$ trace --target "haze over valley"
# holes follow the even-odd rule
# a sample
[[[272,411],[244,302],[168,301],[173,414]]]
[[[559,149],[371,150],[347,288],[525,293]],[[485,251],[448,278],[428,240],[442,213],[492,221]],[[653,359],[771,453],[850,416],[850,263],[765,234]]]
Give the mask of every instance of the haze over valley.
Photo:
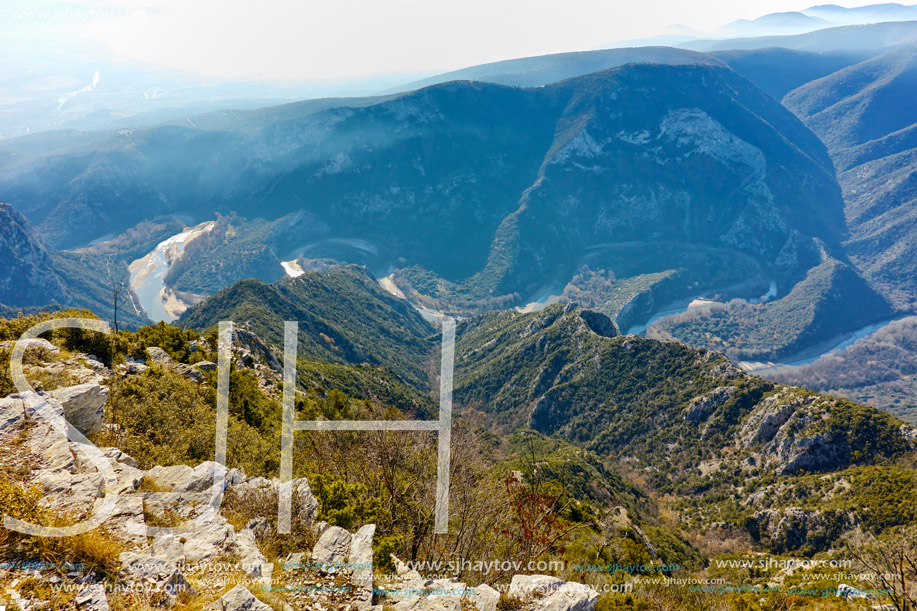
[[[698,4],[693,8],[657,0],[640,7],[533,4],[521,13],[499,2],[478,32],[465,24],[481,8],[364,2],[351,18],[335,5],[228,6],[91,2],[0,10],[0,48],[13,52],[0,66],[0,511],[0,611],[50,609],[539,611],[841,609],[917,610],[917,5]],[[182,34],[205,22],[208,34],[166,45],[161,33]],[[59,538],[20,528],[27,523],[71,529]],[[106,519],[83,532],[69,526],[103,511]],[[660,23],[660,14],[697,23]]]

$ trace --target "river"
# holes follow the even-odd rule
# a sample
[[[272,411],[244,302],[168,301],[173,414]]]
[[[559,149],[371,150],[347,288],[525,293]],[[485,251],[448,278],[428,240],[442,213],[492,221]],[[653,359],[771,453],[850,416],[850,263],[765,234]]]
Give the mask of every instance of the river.
[[[215,225],[215,221],[209,221],[193,227],[189,227],[177,234],[161,242],[146,256],[131,263],[129,267],[131,288],[148,317],[154,322],[166,321],[171,322],[177,319],[187,306],[179,300],[171,290],[166,287],[164,279],[172,264],[181,258],[187,244],[195,238],[211,230]]]
[[[906,316],[898,316],[893,318],[871,323],[853,331],[849,331],[823,341],[813,346],[777,361],[740,361],[736,364],[746,371],[764,377],[771,374],[787,372],[816,361],[824,356],[839,353],[859,340],[870,336],[890,323],[901,319]]]
[[[703,294],[669,303],[653,314],[647,322],[643,324],[632,326],[627,330],[627,334],[644,335],[648,327],[652,326],[658,320],[666,316],[677,314],[718,303],[705,297],[706,295],[717,291],[708,291]],[[771,280],[769,284],[769,289],[765,294],[759,297],[746,299],[745,301],[750,304],[757,304],[769,301],[777,296],[777,286],[776,281]]]
[[[860,328],[837,335],[777,361],[738,361],[737,365],[748,372],[763,376],[779,372],[784,372],[815,361],[824,356],[840,352],[860,339],[867,337],[895,320],[900,320],[902,316],[871,323]],[[668,304],[655,313],[645,324],[633,326],[628,330],[628,334],[644,335],[647,328],[663,317],[689,311],[716,303],[700,295]],[[772,280],[768,292],[760,297],[746,299],[747,303],[756,304],[767,302],[777,297],[777,283]]]

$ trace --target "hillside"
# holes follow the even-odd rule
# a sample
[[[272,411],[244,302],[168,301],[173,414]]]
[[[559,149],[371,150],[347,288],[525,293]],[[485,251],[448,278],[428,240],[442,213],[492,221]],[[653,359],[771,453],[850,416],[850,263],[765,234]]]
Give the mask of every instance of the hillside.
[[[306,610],[350,611],[377,602],[420,610],[439,600],[428,588],[427,575],[437,571],[437,588],[455,588],[462,598],[483,599],[492,609],[502,596],[489,584],[503,588],[529,578],[515,571],[546,551],[527,549],[525,519],[503,509],[530,500],[548,503],[543,515],[549,536],[574,526],[562,539],[575,545],[569,553],[556,541],[550,550],[580,564],[590,557],[580,550],[599,544],[626,545],[634,561],[651,558],[643,545],[671,561],[695,567],[700,557],[680,535],[660,523],[654,503],[596,456],[528,431],[506,439],[506,448],[497,451],[482,430],[458,418],[452,427],[455,441],[451,533],[437,536],[429,529],[436,474],[429,434],[297,435],[290,533],[284,534],[278,523],[279,461],[276,443],[280,425],[279,376],[266,352],[250,349],[261,340],[248,333],[236,334],[232,348],[225,465],[212,460],[216,410],[216,338],[162,324],[117,334],[113,342],[77,332],[38,341],[25,372],[43,392],[45,410],[67,419],[92,439],[75,443],[38,415],[35,405],[18,395],[0,397],[0,494],[4,512],[31,523],[56,522],[82,516],[103,493],[101,476],[116,473],[118,505],[102,527],[64,537],[40,537],[0,525],[0,580],[5,598],[20,608],[41,607],[73,611],[217,608],[235,611]],[[386,405],[350,397],[338,390],[305,388],[299,391],[295,405],[300,417],[404,419],[406,415]],[[7,394],[8,341],[49,315],[0,320],[0,392]],[[562,609],[594,603],[599,594],[566,590],[554,597]],[[535,611],[540,594],[526,590],[504,601],[504,609]],[[452,567],[438,546],[445,540],[463,550],[470,562]],[[562,567],[556,582],[588,579]],[[617,522],[607,524],[603,503],[615,502]],[[36,567],[25,582],[14,577],[20,566]],[[401,558],[416,564],[423,574],[404,571]],[[224,482],[213,502],[211,484],[216,477]],[[502,483],[515,472],[522,474],[516,486]],[[481,585],[479,592],[463,590],[470,579]],[[526,462],[532,450],[538,458],[538,467]],[[114,579],[132,588],[105,587]],[[440,561],[446,569],[422,568]],[[93,451],[94,461],[77,459]],[[143,355],[150,365],[131,359]]]
[[[750,537],[765,549],[782,553],[825,551],[838,544],[838,536],[863,519],[879,532],[910,522],[905,514],[881,524],[858,512],[863,500],[836,514],[837,506],[867,493],[865,469],[895,478],[916,450],[908,428],[891,416],[875,409],[770,382],[745,374],[719,354],[675,343],[622,335],[610,317],[574,306],[557,304],[535,313],[496,312],[460,321],[456,336],[454,401],[457,413],[501,439],[528,430],[591,452],[640,476],[653,495],[668,494],[679,513],[679,527],[696,533],[725,528],[730,537]],[[334,317],[324,296],[340,293],[349,314],[357,303],[386,302],[368,276],[350,267],[326,275],[307,273],[300,298],[314,301],[303,330],[315,328],[321,316]],[[192,313],[226,308],[219,316],[243,315],[252,327],[282,311],[284,316],[303,316],[284,309],[284,292],[295,285],[296,279],[271,286],[247,282],[196,307]],[[395,340],[363,344],[369,353],[390,351],[411,341],[392,332],[405,322],[371,306],[365,334],[387,335]],[[805,491],[815,481],[836,482],[854,482],[841,499]],[[798,514],[803,539],[776,526],[780,516],[791,509]],[[756,506],[755,498],[779,490],[786,503],[765,511]],[[276,331],[266,329],[276,347],[280,339]],[[830,273],[846,273],[835,262]]]
[[[21,312],[33,312],[45,309],[86,308],[102,313],[112,322],[115,316],[111,287],[127,280],[126,266],[110,256],[94,256],[83,253],[54,252],[45,246],[30,222],[18,211],[8,204],[0,202],[0,315],[12,316]],[[131,299],[126,290],[119,300],[118,320],[120,324],[138,326],[145,317],[132,308]]]
[[[548,86],[543,91],[576,101],[563,111],[548,154],[532,186],[524,192],[517,208],[499,224],[484,269],[460,282],[451,282],[417,266],[396,270],[395,280],[408,295],[429,297],[447,304],[472,306],[484,299],[513,303],[553,281],[563,286],[586,257],[622,242],[644,244],[649,251],[658,241],[675,240],[698,246],[725,246],[749,255],[776,273],[784,286],[791,286],[818,258],[817,249],[807,236],[822,235],[831,249],[844,227],[833,211],[838,204],[821,145],[782,116],[779,107],[746,82],[725,71],[701,67],[632,66]],[[810,196],[798,206],[788,204],[802,193],[788,187],[802,176],[784,174],[789,159],[816,182],[809,183]],[[755,111],[734,113],[737,104]],[[783,248],[794,251],[792,256],[778,257]],[[788,146],[787,134],[797,144]]]
[[[739,74],[753,83],[776,99],[781,100],[788,92],[814,80],[827,76],[837,71],[880,54],[882,50],[819,52],[797,50],[778,47],[760,49],[715,51],[708,54],[723,61]]]
[[[664,318],[647,333],[659,339],[677,339],[692,345],[725,352],[734,360],[760,360],[769,361],[787,358],[816,343],[816,338],[829,339],[840,334],[892,316],[894,309],[888,301],[875,293],[852,266],[830,259],[810,270],[805,279],[796,285],[788,295],[775,301],[752,305],[740,300],[710,306]]]
[[[744,374],[716,353],[630,336],[607,337],[590,329],[588,312],[557,305],[533,314],[494,313],[463,323],[458,329],[455,399],[460,405],[483,413],[502,431],[525,425],[611,457],[644,476],[653,490],[674,495],[684,527],[706,529],[743,529],[771,550],[811,553],[830,545],[831,533],[843,532],[862,519],[871,522],[862,512],[875,503],[848,504],[827,523],[825,511],[837,507],[839,499],[803,492],[816,479],[831,485],[845,478],[856,483],[843,495],[850,500],[870,493],[860,471],[867,465],[892,474],[894,465],[914,451],[911,430],[881,411],[799,389],[778,385]],[[799,531],[791,538],[775,522],[793,506]],[[784,494],[784,502],[764,510],[755,501],[777,490]],[[759,538],[767,531],[767,544]]]
[[[783,296],[827,255],[843,260],[840,244],[846,236],[840,194],[825,148],[804,125],[769,96],[716,61],[692,62],[681,65],[632,64],[531,89],[457,81],[380,99],[314,101],[262,110],[201,116],[201,125],[94,134],[58,133],[6,142],[0,193],[12,195],[46,240],[59,247],[83,246],[95,237],[117,244],[127,233],[179,214],[186,224],[216,219],[216,225],[165,274],[165,287],[196,300],[249,277],[272,282],[283,276],[282,262],[296,261],[308,270],[311,261],[328,259],[365,265],[378,276],[387,276],[412,301],[463,315],[524,304],[559,294],[584,265],[620,278],[611,301],[627,311],[619,323],[642,324],[664,300],[692,297],[701,285],[730,297],[755,297],[774,281]],[[680,254],[668,264],[652,254],[677,244]],[[626,61],[636,57],[619,51],[606,55]],[[722,267],[711,275],[711,251]],[[144,205],[123,207],[125,196]],[[154,230],[142,241],[152,250]],[[132,261],[118,251],[115,260]]]
[[[859,340],[839,353],[825,356],[812,363],[778,372],[769,376],[777,381],[801,386],[829,394],[847,397],[855,401],[881,408],[917,427],[917,337],[917,319],[910,317],[889,324],[870,336]]]
[[[430,381],[426,372],[426,365],[435,344],[436,330],[409,305],[385,292],[364,269],[354,266],[336,268],[325,274],[315,272],[269,284],[256,280],[246,280],[225,289],[189,310],[179,321],[182,326],[204,332],[224,320],[236,321],[279,348],[283,346],[284,321],[299,321],[299,357],[315,361],[357,365],[366,364],[388,368],[403,380],[421,389],[426,389]]]
[[[53,334],[27,362],[27,374],[48,392],[46,402],[85,428],[123,479],[122,496],[142,509],[120,511],[104,530],[71,539],[40,539],[14,533],[0,540],[0,558],[13,563],[63,558],[86,567],[63,574],[44,569],[29,582],[1,581],[24,601],[53,599],[60,609],[68,605],[47,583],[100,583],[98,574],[193,586],[178,598],[156,598],[157,606],[230,604],[239,582],[280,608],[345,610],[370,584],[382,586],[368,600],[385,603],[404,600],[388,585],[408,582],[420,588],[433,570],[437,586],[481,581],[496,593],[489,604],[511,611],[535,611],[554,601],[565,611],[619,603],[623,584],[628,599],[649,610],[674,599],[676,609],[747,608],[747,595],[692,592],[686,588],[653,586],[652,578],[706,579],[710,574],[761,586],[779,576],[787,587],[806,587],[810,572],[749,571],[745,576],[728,572],[736,558],[779,561],[783,555],[832,559],[892,540],[915,523],[913,487],[917,432],[878,410],[747,376],[718,354],[677,344],[621,335],[608,317],[572,306],[555,305],[533,314],[492,313],[462,321],[457,330],[449,535],[431,534],[437,443],[429,433],[297,433],[295,443],[293,535],[278,537],[276,520],[280,373],[269,348],[240,324],[233,341],[226,467],[213,463],[216,336],[161,324],[118,334],[113,342],[82,333]],[[40,420],[27,428],[23,400],[0,397],[0,491],[17,517],[41,521],[97,498],[99,490],[71,484],[95,476],[53,428]],[[249,281],[198,306],[198,310],[261,318],[299,316],[310,334],[326,319],[338,323],[365,315],[363,332],[405,337],[424,329],[383,296],[364,272],[344,267],[322,277],[304,275],[300,295],[311,299],[313,313],[285,311],[295,279],[271,286]],[[366,400],[308,377],[323,362],[302,360],[296,408],[299,419],[398,419],[423,416],[424,410],[403,410],[368,391]],[[532,601],[528,596],[501,596],[497,588],[520,581],[513,561],[563,559],[551,572],[562,581],[590,584],[595,590]],[[302,561],[331,561],[343,538],[362,548],[375,569],[344,594],[324,594],[320,586],[350,584],[360,573],[344,569],[333,576]],[[214,472],[224,477],[226,490],[210,526],[148,538],[137,534],[197,517]],[[12,340],[39,318],[0,320],[0,342]],[[435,571],[427,562],[450,561],[444,541],[470,562]],[[401,609],[437,609],[422,590]],[[384,341],[361,346],[386,367]],[[872,538],[851,548],[842,538],[860,528]],[[226,575],[208,559],[250,567]],[[497,572],[478,568],[484,558],[508,563]],[[821,610],[821,598],[801,599],[796,608]],[[116,604],[133,605],[122,591],[103,592]],[[152,558],[170,568],[152,574],[141,565]],[[36,473],[43,488],[27,488],[22,473]],[[276,589],[261,589],[273,562]],[[58,462],[48,465],[31,449],[39,447]],[[419,568],[415,575],[400,566],[402,557]],[[767,593],[777,605],[792,593]],[[5,343],[0,343],[0,361],[8,358]]]
[[[10,205],[0,202],[0,274],[0,304],[16,307],[46,305],[67,300],[65,289],[56,273],[52,259],[39,241],[30,223]]]
[[[917,105],[914,101],[917,96],[917,47],[911,46],[868,60],[807,84],[787,94],[783,102],[813,129],[827,145],[837,168],[846,203],[846,217],[852,233],[846,249],[868,278],[881,285],[900,304],[914,303],[917,298],[917,269],[913,266],[917,255],[917,224],[914,220],[914,179],[917,160]]]

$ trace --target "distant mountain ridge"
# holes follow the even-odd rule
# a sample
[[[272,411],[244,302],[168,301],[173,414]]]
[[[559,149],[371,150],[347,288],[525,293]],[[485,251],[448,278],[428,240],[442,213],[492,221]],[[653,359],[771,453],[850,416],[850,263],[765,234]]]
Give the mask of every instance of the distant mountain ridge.
[[[764,36],[744,38],[695,40],[675,45],[681,48],[706,52],[725,50],[777,48],[819,52],[848,51],[865,51],[875,49],[889,49],[917,42],[917,18],[909,21],[904,21],[843,26],[822,29],[802,34],[779,36]]]
[[[513,86],[531,87],[544,85],[633,63],[647,63],[677,65],[687,65],[694,64],[720,66],[725,64],[710,55],[666,46],[620,48],[590,51],[562,53],[494,62],[448,72],[391,89],[387,93],[414,90],[446,82],[462,80],[480,81]]]
[[[6,163],[0,193],[21,202],[21,209],[40,223],[40,234],[60,248],[119,233],[159,215],[183,215],[195,223],[226,215],[169,277],[170,287],[192,294],[210,294],[245,277],[273,281],[282,274],[281,260],[331,258],[367,265],[377,276],[393,274],[392,282],[415,302],[465,313],[525,304],[552,290],[557,295],[582,265],[610,248],[631,243],[649,253],[654,243],[680,243],[683,251],[730,248],[743,271],[752,259],[750,278],[729,278],[729,284],[746,284],[738,296],[760,296],[772,279],[783,296],[827,255],[844,260],[840,246],[846,236],[840,193],[825,147],[795,116],[728,67],[707,60],[678,65],[632,64],[531,89],[458,81],[377,99],[307,102],[256,111],[207,115],[200,122],[213,128],[173,127],[103,134],[49,134],[0,144],[0,164]],[[676,299],[692,295],[699,268],[665,291]],[[629,266],[627,279],[669,270]],[[653,310],[650,302],[628,315],[636,324]]]
[[[846,214],[852,234],[847,249],[864,270],[868,277],[881,284],[901,303],[917,303],[917,220],[915,179],[917,169],[917,46],[909,46],[868,60],[809,83],[787,94],[783,102],[809,125],[829,147],[847,203]]]

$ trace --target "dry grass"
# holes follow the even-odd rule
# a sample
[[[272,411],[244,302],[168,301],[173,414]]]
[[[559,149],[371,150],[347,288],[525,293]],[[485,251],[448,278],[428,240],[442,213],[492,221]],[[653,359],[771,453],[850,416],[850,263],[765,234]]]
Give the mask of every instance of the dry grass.
[[[88,569],[105,576],[115,575],[120,565],[119,558],[122,548],[120,542],[104,529],[98,529],[71,537],[41,537],[26,535],[0,528],[0,556],[13,560],[39,561],[55,566],[82,564]],[[35,486],[28,487],[5,478],[3,473],[0,477],[0,504],[5,512],[15,517],[32,523],[59,526],[72,523],[72,517],[53,513],[39,504],[43,494]]]
[[[524,602],[520,599],[503,592],[497,604],[497,611],[512,611],[521,607]]]
[[[144,520],[147,526],[154,527],[174,527],[179,526],[184,523],[185,519],[172,509],[167,507],[160,513],[156,513],[148,509],[147,504],[144,502]]]
[[[19,584],[18,591],[23,598],[33,598],[48,602],[47,609],[64,609],[70,607],[73,600],[76,596],[76,592],[63,590],[57,591],[53,590],[49,582],[32,577],[28,577]]]
[[[270,527],[257,533],[256,541],[261,551],[269,561],[281,560],[291,553],[311,550],[317,541],[311,527],[311,523],[307,523],[302,515],[294,510],[291,525],[291,534],[281,535],[276,532],[276,525],[278,501],[276,492],[272,490],[254,490],[241,495],[230,488],[225,495],[221,512],[237,531],[241,529],[253,519],[264,518]],[[302,496],[295,494],[293,500],[293,508],[302,506]]]

